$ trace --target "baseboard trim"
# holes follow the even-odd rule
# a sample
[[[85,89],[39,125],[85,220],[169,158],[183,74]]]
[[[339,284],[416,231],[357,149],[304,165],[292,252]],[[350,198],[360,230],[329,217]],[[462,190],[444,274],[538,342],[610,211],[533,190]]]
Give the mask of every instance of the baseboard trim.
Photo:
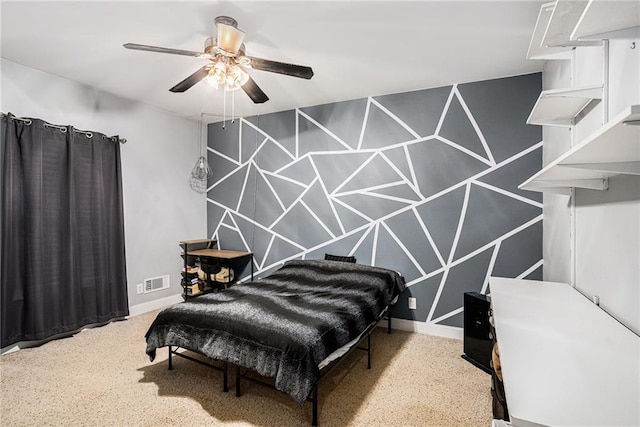
[[[0,355],[8,354],[26,348],[39,346],[47,342],[57,339],[75,335],[83,330],[92,328],[98,326],[102,326],[119,319],[113,319],[103,323],[86,325],[76,330],[49,337],[43,340],[27,341],[22,341],[0,349]],[[135,305],[129,307],[130,314],[124,318],[128,318],[162,308],[182,301],[182,297],[179,295],[174,295],[162,298],[148,302]],[[118,318],[122,320],[123,318]]]
[[[464,335],[462,328],[443,325],[436,325],[423,322],[414,321],[403,319],[392,318],[392,329],[396,329],[411,332],[448,338],[452,338],[462,340]],[[387,323],[385,322],[380,322],[378,326],[387,328]]]
[[[170,296],[147,302],[134,305],[129,307],[130,313],[128,317],[132,317],[169,306],[170,305],[180,302],[184,299],[179,295]]]

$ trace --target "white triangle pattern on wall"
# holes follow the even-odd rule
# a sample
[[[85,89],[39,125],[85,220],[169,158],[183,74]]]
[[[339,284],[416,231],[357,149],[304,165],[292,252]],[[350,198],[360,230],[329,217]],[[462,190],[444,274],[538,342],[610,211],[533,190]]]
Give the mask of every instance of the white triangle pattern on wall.
[[[217,192],[209,192],[208,203],[228,211],[210,234],[216,238],[221,227],[239,234],[245,248],[229,248],[253,251],[251,235],[242,235],[249,227],[237,227],[230,213],[271,235],[271,244],[261,245],[263,253],[255,253],[256,275],[270,271],[289,259],[319,258],[326,251],[341,250],[341,255],[360,254],[359,262],[368,263],[410,273],[408,286],[417,286],[431,278],[441,277],[440,284],[426,318],[426,322],[439,323],[460,313],[462,306],[434,318],[439,298],[445,295],[449,271],[488,249],[492,251],[491,259],[478,290],[487,293],[489,277],[502,242],[517,233],[542,221],[542,204],[535,200],[480,181],[484,177],[536,150],[541,150],[541,142],[497,164],[487,142],[457,88],[454,84],[433,135],[420,136],[379,101],[369,98],[360,133],[360,144],[354,148],[342,141],[328,129],[300,110],[296,110],[296,132],[300,121],[304,121],[306,129],[312,126],[314,135],[304,138],[304,147],[298,146],[301,135],[296,134],[296,152],[292,153],[255,125],[242,118],[238,130],[250,130],[259,136],[253,148],[245,140],[241,148],[241,160],[233,171],[215,181],[210,188],[237,192],[235,197],[227,197],[233,204],[212,196]],[[475,185],[487,192],[494,192],[516,204],[524,204],[539,212],[533,217],[506,229],[498,229],[488,242],[470,252],[456,257],[458,244],[467,240],[472,227],[477,227],[483,218],[467,216],[471,212],[477,214],[477,209],[469,209],[470,195]],[[418,168],[429,167],[410,157],[411,147],[421,144],[444,144],[463,158],[470,158],[482,165],[482,170],[433,194],[425,195],[420,193]],[[451,228],[443,239],[446,244],[436,241],[444,230],[429,229],[433,224],[418,214],[428,210],[432,202],[455,190],[465,193],[457,214],[457,227]],[[248,167],[265,180],[267,190],[273,193],[271,198],[279,201],[282,212],[271,224],[260,224],[247,213],[263,208],[257,205],[255,191],[246,190],[255,186],[244,171]],[[454,99],[458,117],[462,107],[468,120],[466,129],[475,131],[478,146],[472,150],[457,142],[439,134]],[[386,145],[372,139],[377,129],[368,116],[374,108],[378,123],[382,114],[403,134]],[[281,151],[282,157],[269,163],[279,165],[277,170],[261,170],[256,158],[265,147],[269,143]],[[404,243],[397,225],[392,219],[408,214],[412,215],[412,224],[418,224],[413,236],[420,242]],[[324,193],[322,214],[313,210],[304,197],[312,189]],[[322,241],[304,236],[307,228],[322,230]],[[331,161],[343,158],[344,168],[331,174]],[[299,180],[291,173],[303,161],[305,166],[303,177]],[[537,260],[519,276],[525,277],[543,264]],[[315,152],[309,138],[326,142]],[[304,213],[304,219],[291,221],[294,213]],[[419,252],[421,246],[431,255],[429,261]],[[393,246],[394,260],[390,265],[387,254]],[[282,232],[284,222],[292,222],[287,233]],[[271,252],[277,250],[287,256],[282,258]],[[209,147],[209,151],[219,156],[226,157]],[[450,246],[450,250],[442,253],[442,248]],[[239,206],[251,206],[244,209],[241,213]],[[226,242],[219,242],[222,249]],[[412,139],[404,140],[410,134]]]

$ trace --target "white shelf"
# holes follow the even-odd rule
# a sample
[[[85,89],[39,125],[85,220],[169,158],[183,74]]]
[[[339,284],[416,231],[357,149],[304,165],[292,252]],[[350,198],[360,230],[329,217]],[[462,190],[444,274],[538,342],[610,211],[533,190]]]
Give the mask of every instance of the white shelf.
[[[527,121],[527,124],[561,126],[573,126],[579,114],[589,103],[595,99],[602,99],[603,85],[589,86],[565,89],[559,89],[542,91]]]
[[[491,277],[490,284],[492,305],[506,397],[512,424],[518,426],[529,425],[563,426],[575,425],[586,426],[636,426],[640,424],[640,338],[567,284]]]
[[[527,54],[527,59],[570,59],[573,47],[550,47],[545,45],[544,40],[545,35],[556,3],[546,3],[541,6],[539,14],[531,40]]]
[[[602,43],[599,41],[583,41],[571,40],[571,34],[587,5],[586,0],[556,0],[555,5],[552,12],[541,43],[543,46],[552,47],[581,46],[589,46]]]
[[[577,23],[570,37],[571,40],[591,40],[614,39],[631,39],[640,38],[640,1],[636,0],[590,0]]]
[[[520,189],[535,191],[561,191],[568,192],[572,187],[604,190],[608,188],[608,177],[621,174],[640,175],[640,124],[640,105],[633,105],[628,107],[616,117],[604,125],[596,132],[562,155],[528,180],[519,186]]]

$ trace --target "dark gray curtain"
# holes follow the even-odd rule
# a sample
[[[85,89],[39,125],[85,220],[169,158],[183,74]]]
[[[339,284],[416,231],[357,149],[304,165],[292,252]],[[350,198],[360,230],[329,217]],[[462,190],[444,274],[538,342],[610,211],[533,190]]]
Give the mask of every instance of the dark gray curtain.
[[[20,341],[44,339],[62,333],[76,330],[87,324],[100,323],[128,315],[120,150],[118,139],[94,132],[91,137],[68,126],[63,131],[36,118],[26,122],[9,115],[2,120],[2,185],[0,271],[1,348]]]

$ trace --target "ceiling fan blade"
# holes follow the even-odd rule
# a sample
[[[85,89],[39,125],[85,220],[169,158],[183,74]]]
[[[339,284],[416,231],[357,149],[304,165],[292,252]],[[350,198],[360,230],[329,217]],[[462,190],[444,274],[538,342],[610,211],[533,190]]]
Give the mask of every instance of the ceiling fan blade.
[[[207,77],[209,73],[210,65],[205,65],[198,70],[194,73],[170,89],[171,92],[183,92],[190,88],[194,85],[202,80]]]
[[[206,53],[200,52],[183,50],[168,48],[146,45],[131,43],[127,43],[122,46],[128,49],[137,50],[148,51],[160,53],[174,54],[181,55],[197,57],[210,57],[210,55]]]
[[[260,58],[245,56],[248,61],[247,67],[248,66],[254,69],[259,70],[276,73],[307,79],[311,79],[314,74],[311,67],[285,63]]]
[[[246,83],[241,87],[244,92],[251,98],[254,103],[258,104],[263,103],[269,100],[269,98],[255,82],[250,76]]]

